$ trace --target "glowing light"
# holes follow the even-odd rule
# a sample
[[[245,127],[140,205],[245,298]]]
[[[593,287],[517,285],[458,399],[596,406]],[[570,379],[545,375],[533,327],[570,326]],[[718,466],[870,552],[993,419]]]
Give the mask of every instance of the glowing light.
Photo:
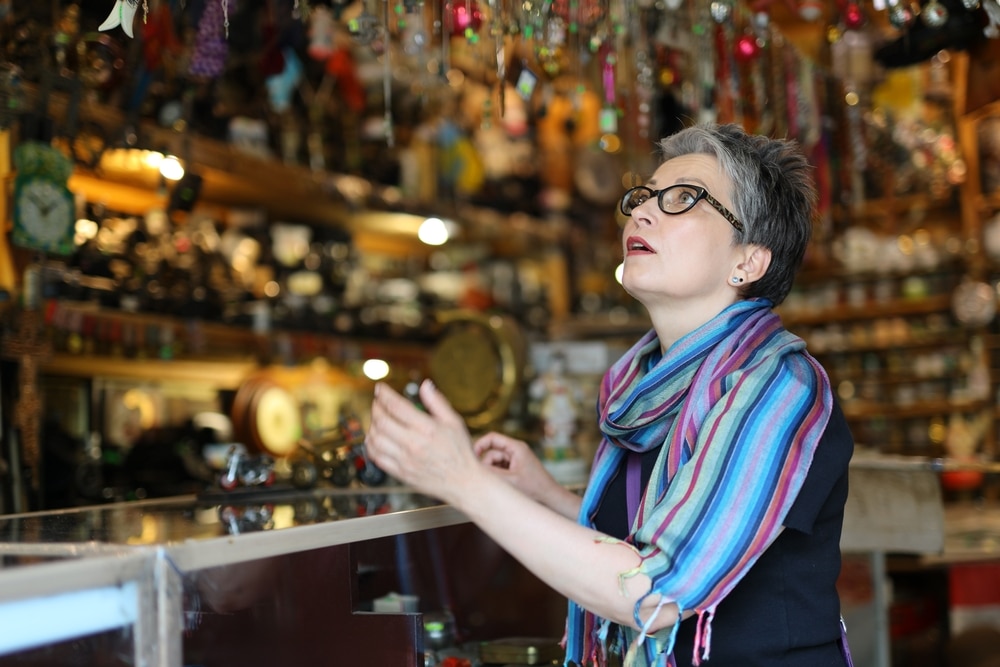
[[[365,376],[371,380],[376,381],[380,380],[388,376],[390,368],[389,364],[385,361],[380,359],[368,359],[363,364],[362,371]]]
[[[421,224],[418,230],[418,237],[420,241],[428,245],[434,246],[438,246],[442,245],[448,241],[451,235],[448,225],[441,218],[431,217],[424,220]]]
[[[185,171],[183,166],[178,158],[172,155],[167,155],[160,164],[159,169],[162,176],[168,180],[177,181],[183,178]]]

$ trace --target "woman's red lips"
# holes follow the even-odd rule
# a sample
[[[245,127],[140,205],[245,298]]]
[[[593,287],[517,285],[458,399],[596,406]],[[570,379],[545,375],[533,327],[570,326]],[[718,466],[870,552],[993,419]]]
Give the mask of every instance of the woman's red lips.
[[[625,248],[627,254],[636,253],[648,253],[653,252],[650,246],[646,243],[644,239],[638,236],[630,236],[627,240]]]

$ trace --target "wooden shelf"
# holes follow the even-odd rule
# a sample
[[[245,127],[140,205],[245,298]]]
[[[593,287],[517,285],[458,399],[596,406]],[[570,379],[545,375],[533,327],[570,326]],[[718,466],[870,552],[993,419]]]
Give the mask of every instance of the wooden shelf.
[[[570,227],[519,213],[506,213],[483,206],[442,198],[432,202],[410,201],[398,187],[376,183],[353,175],[314,170],[245,152],[227,143],[166,128],[144,119],[138,129],[142,147],[173,153],[203,179],[199,205],[224,222],[227,208],[264,208],[272,220],[336,226],[350,232],[358,250],[402,257],[427,255],[436,250],[417,240],[419,226],[428,215],[453,219],[463,227],[459,239],[489,243],[501,255],[524,254],[564,240]],[[69,187],[95,201],[104,201],[122,212],[138,215],[164,203],[166,194],[158,173],[112,165],[105,156],[92,172],[78,167]],[[101,127],[107,137],[120,135],[127,120],[120,111],[86,98],[79,107],[80,118]],[[66,115],[67,96],[53,93],[49,105],[49,114],[58,120]],[[26,104],[33,105],[36,91],[26,84]]]
[[[951,294],[939,294],[911,300],[897,300],[884,304],[867,304],[863,306],[840,306],[817,311],[790,313],[778,310],[787,327],[792,328],[799,326],[812,326],[838,322],[881,319],[888,317],[907,316],[945,312],[950,312]]]
[[[633,314],[623,318],[617,318],[607,313],[598,315],[586,316],[576,316],[555,322],[550,326],[549,335],[554,339],[563,340],[603,338],[629,338],[631,342],[637,337],[648,331],[652,326],[648,317]]]
[[[948,415],[954,413],[963,413],[976,412],[988,408],[989,404],[983,401],[956,402],[946,401],[932,401],[916,402],[905,406],[873,402],[857,401],[853,402],[844,402],[843,407],[845,417],[849,420],[862,420],[880,418],[891,420]]]
[[[842,208],[841,213],[844,217],[852,219],[875,219],[893,217],[906,214],[909,218],[913,217],[914,212],[922,211],[926,212],[947,213],[958,219],[959,214],[955,207],[955,201],[954,192],[950,191],[947,197],[934,197],[924,194],[905,195],[867,200],[856,206]]]
[[[933,376],[918,375],[912,372],[901,372],[897,371],[890,374],[883,370],[876,372],[859,371],[843,373],[827,369],[831,380],[835,384],[841,381],[849,381],[856,384],[864,382],[882,386],[889,385],[902,385],[923,382],[948,382],[959,381],[965,378],[966,374],[956,371],[945,375]]]
[[[67,311],[90,316],[97,320],[128,325],[141,329],[149,327],[170,328],[174,331],[174,339],[188,354],[207,359],[209,364],[216,361],[241,365],[254,362],[260,352],[282,337],[288,337],[294,345],[296,340],[303,342],[308,356],[333,357],[351,356],[357,350],[397,363],[413,366],[421,366],[426,358],[429,341],[389,339],[331,333],[275,329],[264,334],[255,331],[249,326],[233,326],[220,322],[185,320],[168,314],[146,313],[131,313],[111,308],[103,308],[90,302],[58,301],[58,307]],[[169,364],[202,362],[185,358],[163,362]],[[140,360],[122,358],[123,363],[146,363]]]
[[[901,280],[915,276],[926,277],[946,274],[960,276],[965,272],[966,268],[956,258],[931,268],[918,268],[906,271],[898,270],[886,271],[864,270],[866,271],[851,270],[839,265],[820,268],[803,268],[797,275],[795,281],[796,287],[802,287],[827,284],[833,281],[848,283],[872,283],[887,280]]]
[[[42,363],[40,370],[45,374],[80,378],[98,377],[159,382],[195,383],[218,390],[235,390],[259,365],[256,361],[174,360],[142,359],[56,354]]]
[[[811,347],[810,352],[818,357],[834,355],[865,353],[886,353],[905,349],[910,350],[924,348],[930,348],[939,349],[944,346],[964,346],[968,343],[964,337],[952,335],[937,335],[933,336],[916,337],[912,339],[900,341],[894,340],[884,344],[852,345],[837,348],[829,347],[822,349]],[[809,339],[806,335],[807,344]]]

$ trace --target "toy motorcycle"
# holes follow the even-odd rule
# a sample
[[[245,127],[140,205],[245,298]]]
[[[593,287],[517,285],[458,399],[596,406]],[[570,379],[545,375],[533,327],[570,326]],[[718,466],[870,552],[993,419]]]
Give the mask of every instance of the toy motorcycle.
[[[225,467],[219,479],[220,488],[230,492],[240,486],[262,486],[267,487],[272,486],[275,480],[274,461],[269,455],[250,455],[241,447],[233,446],[229,450]]]
[[[313,441],[303,439],[299,441],[299,456],[291,462],[291,482],[298,489],[309,489],[315,487],[321,477],[338,487],[347,487],[356,479],[366,486],[378,486],[385,482],[386,474],[367,458],[364,445],[365,436],[359,420],[351,414],[341,419],[337,428],[331,436]]]

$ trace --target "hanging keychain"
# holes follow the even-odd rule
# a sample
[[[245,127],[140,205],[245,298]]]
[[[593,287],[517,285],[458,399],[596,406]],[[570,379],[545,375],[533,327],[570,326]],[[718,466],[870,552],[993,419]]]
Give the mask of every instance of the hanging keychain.
[[[783,38],[780,32],[775,32],[772,36],[772,47],[769,52],[770,56],[769,65],[770,103],[768,107],[774,110],[773,120],[775,136],[783,137],[788,136],[788,130],[785,79],[785,62],[784,53],[786,46]]]
[[[391,40],[388,31],[390,16],[389,0],[384,0],[384,14],[385,48],[383,56],[383,84],[384,106],[384,130],[387,146],[392,149],[395,145],[395,140],[392,107],[392,101]]]
[[[372,45],[378,36],[379,29],[377,17],[369,12],[367,0],[361,4],[361,12],[356,16],[348,20],[347,24],[349,33],[357,44],[365,46]],[[314,15],[318,13],[322,7],[313,12]]]
[[[502,0],[490,0],[491,15],[490,30],[494,38],[494,47],[496,62],[496,73],[498,85],[498,116],[503,119],[505,111],[505,94],[506,72],[504,13],[502,4]]]
[[[770,30],[769,15],[765,12],[757,12],[753,18],[753,29],[759,48],[759,53],[752,61],[750,65],[751,69],[750,76],[753,93],[753,102],[757,125],[756,132],[765,135],[770,135],[774,128],[774,114],[768,99],[766,76],[770,62],[773,56],[769,36]]]
[[[736,116],[735,105],[736,101],[733,94],[732,79],[734,75],[730,34],[733,15],[733,7],[727,1],[711,2],[710,9],[713,27],[711,31],[714,43],[715,58],[718,64],[717,85],[715,89],[715,101],[720,122],[733,122]]]
[[[452,15],[452,4],[451,0],[447,0],[444,2],[440,3],[441,11],[440,19],[441,27],[440,63],[439,74],[446,78],[451,69],[450,41],[454,27],[454,21]]]
[[[604,49],[604,55],[602,61],[602,82],[604,90],[604,103],[599,116],[599,129],[603,135],[616,135],[618,131],[618,113],[616,101],[615,78],[615,67],[617,60],[616,51],[609,43]]]

